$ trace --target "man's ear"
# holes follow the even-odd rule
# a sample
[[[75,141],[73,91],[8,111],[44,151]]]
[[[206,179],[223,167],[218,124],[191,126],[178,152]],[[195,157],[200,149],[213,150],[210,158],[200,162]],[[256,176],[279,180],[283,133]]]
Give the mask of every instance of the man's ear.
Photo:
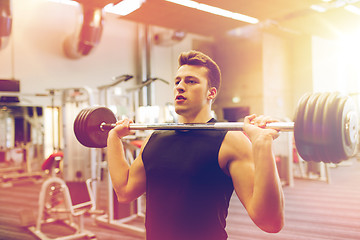
[[[212,88],[209,88],[207,98],[209,99],[207,100],[212,100],[216,98],[217,94],[217,89],[214,87],[210,87]]]

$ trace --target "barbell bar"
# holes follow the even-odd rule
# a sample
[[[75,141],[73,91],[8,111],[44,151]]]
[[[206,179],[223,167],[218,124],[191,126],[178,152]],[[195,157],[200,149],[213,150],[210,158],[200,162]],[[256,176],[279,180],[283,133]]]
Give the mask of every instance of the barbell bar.
[[[337,163],[347,159],[354,155],[358,143],[359,121],[355,104],[350,97],[337,93],[308,93],[300,98],[295,114],[294,122],[276,122],[267,124],[265,128],[274,128],[284,132],[289,132],[294,131],[295,144],[299,154],[305,161],[328,162]],[[94,148],[101,148],[106,147],[108,132],[116,126],[116,117],[112,111],[106,107],[96,106],[92,106],[81,110],[75,119],[74,124],[74,132],[77,139],[83,146]],[[216,130],[243,131],[244,122],[214,122],[216,123],[194,124],[161,123],[149,124],[140,124],[134,123],[130,124],[130,130]]]
[[[217,122],[213,123],[190,123],[186,124],[174,123],[167,123],[139,124],[133,123],[129,125],[130,130],[219,130],[238,131],[242,131],[244,126],[244,122]],[[266,128],[273,128],[278,129],[281,131],[288,132],[293,131],[294,127],[294,122],[274,122],[266,124]],[[104,131],[109,131],[117,125],[115,124],[107,124],[104,122],[100,124],[100,129]]]

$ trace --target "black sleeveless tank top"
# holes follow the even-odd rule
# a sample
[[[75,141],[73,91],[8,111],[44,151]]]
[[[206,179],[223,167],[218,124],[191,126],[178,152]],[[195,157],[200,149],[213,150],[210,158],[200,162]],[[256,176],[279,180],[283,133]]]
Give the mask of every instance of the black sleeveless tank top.
[[[143,151],[142,157],[146,174],[146,220],[145,220],[147,240],[220,240],[227,239],[227,234],[225,230],[230,198],[234,189],[231,178],[222,171],[218,163],[218,155],[220,147],[227,131],[201,130],[191,130],[189,131],[154,131]]]

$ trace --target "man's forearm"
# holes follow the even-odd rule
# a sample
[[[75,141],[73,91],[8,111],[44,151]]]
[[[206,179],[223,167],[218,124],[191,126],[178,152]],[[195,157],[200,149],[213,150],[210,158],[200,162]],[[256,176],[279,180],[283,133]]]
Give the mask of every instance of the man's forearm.
[[[276,164],[272,150],[272,146],[273,140],[271,136],[262,136],[253,143],[253,153],[255,164],[254,189],[253,196],[253,207],[258,209],[255,211],[262,214],[257,216],[257,221],[264,225],[267,231],[273,232],[282,227],[283,221],[283,208],[284,206],[283,193],[279,176],[277,171]]]

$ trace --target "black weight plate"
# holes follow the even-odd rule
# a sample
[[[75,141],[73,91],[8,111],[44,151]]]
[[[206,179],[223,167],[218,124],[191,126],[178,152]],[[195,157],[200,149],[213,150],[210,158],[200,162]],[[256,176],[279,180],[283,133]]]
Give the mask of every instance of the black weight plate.
[[[327,152],[328,150],[328,161],[326,162],[337,163],[335,162],[340,162],[343,157],[341,152],[341,148],[343,148],[338,144],[339,138],[339,130],[338,132],[339,125],[338,120],[339,110],[339,106],[341,98],[340,94],[338,93],[332,93],[328,100],[327,106],[326,109],[326,118],[323,122],[324,126],[324,135],[326,135],[328,139]]]
[[[333,142],[332,147],[334,150],[333,154],[334,156],[332,162],[337,163],[345,159],[344,151],[342,141],[342,130],[343,126],[342,125],[342,121],[344,105],[343,96],[339,95],[338,93],[335,103],[334,103],[332,112],[333,112],[331,117],[334,118],[333,127]]]
[[[352,156],[355,150],[356,146],[356,142],[351,144],[347,143],[346,121],[347,115],[350,111],[355,111],[356,107],[348,96],[342,95],[338,93],[334,93],[330,100],[327,108],[327,112],[326,116],[327,120],[324,120],[324,125],[327,129],[329,141],[329,145],[327,149],[330,161],[328,162],[337,163],[347,159]],[[353,127],[357,127],[357,125]]]
[[[298,103],[297,108],[295,113],[294,122],[294,133],[299,133],[294,135],[298,135],[294,137],[296,138],[297,137],[300,139],[302,139],[303,128],[304,126],[303,118],[307,102],[311,94],[308,93],[301,97]]]
[[[338,163],[343,160],[347,159],[344,148],[343,141],[343,136],[342,136],[344,128],[345,127],[343,122],[344,114],[344,108],[346,100],[345,101],[344,96],[338,93],[334,93],[329,101],[327,109],[326,120],[324,120],[324,124],[327,129],[327,135],[329,138],[329,144],[327,149],[329,153],[329,161],[327,162]]]
[[[349,144],[347,141],[347,134],[346,130],[347,114],[351,111],[357,111],[354,109],[356,109],[353,103],[349,97],[347,96],[342,96],[339,102],[338,108],[337,125],[337,131],[338,139],[337,143],[339,147],[339,152],[341,156],[341,160],[345,160],[352,156],[353,156],[356,146],[356,142],[353,144]]]
[[[316,148],[316,142],[314,142],[313,135],[313,128],[314,130],[313,121],[314,113],[316,105],[316,103],[320,95],[320,93],[315,93],[311,95],[310,95],[309,99],[308,99],[304,113],[303,120],[304,125],[303,132],[303,143],[306,147],[307,151],[306,150],[306,155],[304,155],[303,159],[307,161],[319,161],[317,157],[316,156],[317,153]]]
[[[349,97],[347,97],[346,103],[344,109],[344,115],[343,119],[344,121],[343,126],[348,123],[347,114],[354,114],[350,120],[353,120],[349,123],[351,123],[348,127],[350,128],[350,132],[347,132],[345,127],[343,130],[343,143],[346,144],[344,150],[345,148],[345,153],[348,158],[354,156],[359,141],[358,137],[359,131],[359,118],[356,105],[354,101]]]
[[[91,111],[92,107],[85,108],[79,119],[79,130],[81,133],[81,143],[85,146],[89,145],[88,144],[87,142],[88,140],[87,131],[84,127],[87,114]]]
[[[351,118],[346,120],[350,121],[348,122],[347,123],[349,128],[349,132],[346,133],[348,134],[344,134],[344,137],[347,137],[347,144],[348,148],[346,153],[349,158],[354,156],[357,152],[357,148],[359,143],[359,135],[360,129],[359,118],[359,114],[357,106],[354,101],[350,99],[352,101],[347,101],[346,108],[349,107],[348,114],[350,114]]]
[[[112,111],[110,109],[103,107],[99,107],[89,114],[89,119],[92,121],[87,122],[89,131],[89,138],[93,144],[92,147],[103,148],[101,147],[106,147],[107,143],[107,138],[109,130],[105,131],[100,129],[100,125],[104,122],[108,124],[115,123],[116,123],[116,118]]]
[[[108,132],[110,131],[104,131],[100,129],[100,125],[104,122],[108,124],[116,123],[117,119],[113,112],[109,109],[104,107],[99,107],[88,113],[86,123],[85,121],[87,132],[88,130],[89,143],[90,147],[102,148],[107,146],[107,140]]]
[[[90,112],[92,112],[95,107],[87,107],[84,112],[81,116],[80,119],[80,130],[82,134],[82,144],[87,147],[90,147],[92,143],[90,142],[89,137],[89,132],[87,128],[86,129],[86,124],[87,118]]]
[[[336,117],[336,108],[338,100],[338,93],[331,93],[328,97],[324,107],[323,117],[322,124],[322,133],[323,143],[322,150],[326,157],[325,156],[324,162],[329,163],[334,161],[334,159],[338,158],[337,155],[336,144],[334,144],[334,140],[336,137],[336,132],[334,131],[335,127]]]
[[[98,108],[96,105],[95,107],[91,107],[87,108],[87,110],[81,117],[81,122],[82,124],[80,126],[81,132],[83,132],[83,142],[84,146],[89,147],[95,147],[96,145],[96,141],[94,144],[94,142],[91,138],[91,130],[89,129],[88,122],[88,121],[92,119],[89,119],[90,114]]]
[[[308,155],[308,148],[304,141],[304,134],[303,136],[304,130],[304,114],[308,100],[312,94],[308,93],[304,95],[300,98],[300,99],[297,106],[294,119],[294,132],[295,144],[298,152],[301,157],[305,160],[307,159],[303,158]]]
[[[76,137],[81,144],[87,147],[89,147],[89,141],[88,132],[85,126],[85,122],[90,111],[91,112],[95,107],[87,107],[80,111],[74,122],[74,132]]]
[[[329,93],[323,93],[321,94],[320,94],[315,104],[314,109],[312,124],[312,143],[314,147],[314,154],[312,159],[315,161],[319,162],[321,161],[326,162],[327,158],[326,154],[324,150],[326,145],[326,138],[325,140],[322,133],[322,129],[324,110]]]
[[[80,111],[75,119],[73,128],[74,132],[75,135],[77,139],[80,143],[84,145],[83,142],[85,137],[81,127],[82,125],[82,117],[88,110],[88,108],[85,108]]]

